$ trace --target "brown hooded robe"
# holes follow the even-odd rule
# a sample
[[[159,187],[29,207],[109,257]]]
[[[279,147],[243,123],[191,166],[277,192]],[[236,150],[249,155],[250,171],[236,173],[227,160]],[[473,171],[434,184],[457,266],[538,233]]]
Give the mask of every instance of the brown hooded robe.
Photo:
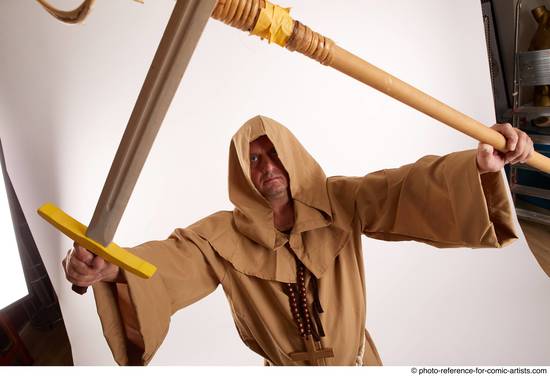
[[[258,115],[244,124],[231,140],[229,160],[229,195],[235,210],[217,212],[186,228],[175,230],[167,240],[146,242],[130,251],[156,265],[158,272],[148,281],[125,272],[126,284],[95,283],[94,293],[104,333],[117,364],[147,364],[161,344],[169,328],[170,316],[178,310],[195,302],[211,293],[221,284],[229,302],[238,332],[246,345],[274,365],[307,364],[293,361],[287,354],[305,350],[290,311],[288,298],[283,289],[285,282],[296,282],[296,257],[307,267],[306,286],[311,286],[312,273],[318,280],[319,299],[324,311],[320,316],[326,336],[322,338],[323,346],[333,348],[334,357],[327,360],[328,365],[382,365],[374,344],[365,328],[366,310],[365,284],[361,235],[386,240],[416,240],[437,247],[502,247],[516,238],[507,190],[500,173],[478,174],[475,150],[453,153],[443,157],[428,156],[404,167],[375,172],[362,177],[326,177],[321,168],[289,131],[274,120]],[[268,203],[254,187],[249,174],[249,143],[262,135],[268,135],[290,177],[290,187],[295,209],[295,223],[289,237],[274,228],[272,211]],[[136,348],[128,338],[141,344],[143,351]],[[308,302],[313,300],[312,288],[308,288]]]

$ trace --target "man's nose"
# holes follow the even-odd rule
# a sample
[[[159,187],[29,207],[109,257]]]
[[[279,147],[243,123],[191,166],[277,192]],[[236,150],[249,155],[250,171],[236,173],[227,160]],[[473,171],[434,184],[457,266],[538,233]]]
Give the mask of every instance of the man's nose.
[[[271,159],[267,158],[266,158],[264,162],[263,168],[264,172],[272,172],[275,168],[276,167],[274,163]]]

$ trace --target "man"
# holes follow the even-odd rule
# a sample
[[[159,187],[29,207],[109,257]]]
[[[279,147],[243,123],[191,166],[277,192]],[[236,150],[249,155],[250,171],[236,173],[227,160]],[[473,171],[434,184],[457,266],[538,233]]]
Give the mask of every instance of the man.
[[[231,212],[218,212],[184,229],[176,229],[167,240],[149,242],[133,248],[132,252],[156,265],[159,271],[148,281],[125,272],[78,246],[63,261],[68,281],[81,286],[92,285],[105,336],[118,364],[147,364],[164,339],[173,313],[211,293],[220,283],[229,301],[236,327],[245,344],[265,358],[267,364],[282,365],[382,365],[381,360],[365,327],[366,303],[361,235],[387,240],[415,240],[439,247],[502,247],[517,238],[514,231],[510,204],[500,171],[504,164],[526,161],[534,147],[526,134],[506,124],[492,126],[506,137],[508,152],[503,154],[482,143],[476,150],[453,153],[443,157],[427,156],[413,164],[394,169],[380,171],[361,177],[326,177],[321,168],[287,129],[272,119],[258,115],[245,123],[233,137],[229,154],[229,195],[236,208]]]

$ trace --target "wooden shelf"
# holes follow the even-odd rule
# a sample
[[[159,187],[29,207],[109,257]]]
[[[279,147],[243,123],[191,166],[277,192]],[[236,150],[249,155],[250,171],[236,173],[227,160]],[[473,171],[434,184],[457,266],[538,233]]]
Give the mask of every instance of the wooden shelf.
[[[527,196],[540,198],[550,200],[550,189],[539,188],[528,186],[517,184],[513,184],[511,187],[511,191],[516,194]]]

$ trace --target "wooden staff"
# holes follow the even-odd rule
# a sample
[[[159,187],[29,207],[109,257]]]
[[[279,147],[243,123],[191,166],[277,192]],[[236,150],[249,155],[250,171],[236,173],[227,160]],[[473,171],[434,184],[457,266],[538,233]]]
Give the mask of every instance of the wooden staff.
[[[263,0],[219,0],[212,17],[227,24],[280,45],[292,51],[297,51],[325,65],[332,67],[349,76],[374,88],[479,141],[490,145],[502,152],[506,152],[506,140],[504,136],[492,129],[382,70],[337,45],[331,40],[290,17],[288,9],[282,8]],[[550,158],[533,151],[533,155],[525,162],[530,166],[550,174]]]

